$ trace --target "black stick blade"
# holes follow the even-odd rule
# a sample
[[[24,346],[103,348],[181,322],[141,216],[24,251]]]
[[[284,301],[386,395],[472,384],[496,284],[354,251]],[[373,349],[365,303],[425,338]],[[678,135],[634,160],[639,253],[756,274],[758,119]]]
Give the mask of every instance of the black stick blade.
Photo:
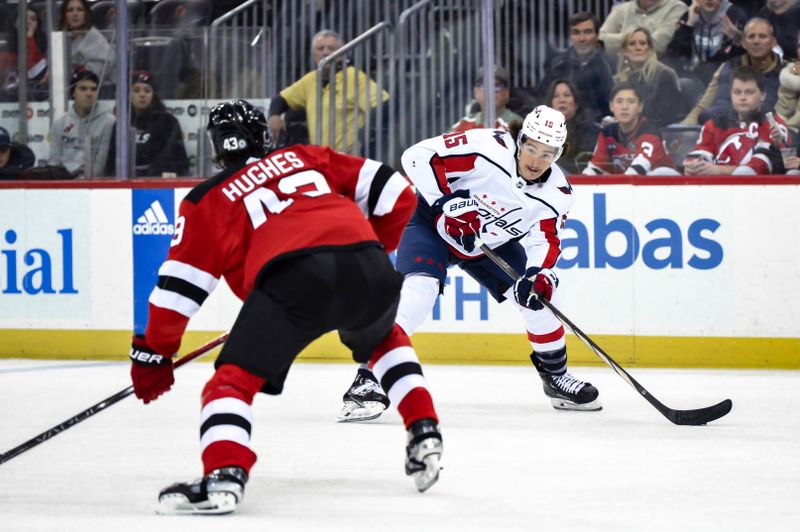
[[[732,410],[732,402],[729,398],[717,404],[704,408],[689,410],[679,410],[669,409],[669,411],[664,413],[667,418],[676,425],[703,425],[727,415]]]

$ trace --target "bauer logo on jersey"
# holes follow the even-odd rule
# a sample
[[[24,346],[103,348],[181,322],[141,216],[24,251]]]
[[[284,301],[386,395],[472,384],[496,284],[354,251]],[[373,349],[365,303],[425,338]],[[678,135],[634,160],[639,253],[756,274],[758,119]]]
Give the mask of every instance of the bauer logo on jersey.
[[[168,217],[159,201],[155,200],[150,205],[137,219],[133,227],[133,233],[136,235],[172,235],[174,232],[174,225],[170,222]]]

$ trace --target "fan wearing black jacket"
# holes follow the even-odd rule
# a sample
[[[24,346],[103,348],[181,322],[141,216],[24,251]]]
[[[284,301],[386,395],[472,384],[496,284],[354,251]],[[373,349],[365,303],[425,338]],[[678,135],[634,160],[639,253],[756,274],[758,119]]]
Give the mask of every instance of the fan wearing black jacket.
[[[158,95],[152,74],[147,71],[137,71],[132,74],[130,93],[131,108],[130,113],[131,126],[135,129],[135,156],[134,177],[166,177],[187,176],[189,171],[189,162],[183,140],[183,133],[177,119],[170,114]],[[106,170],[109,175],[114,175],[115,151],[115,134],[111,142],[111,155],[108,160],[111,167]]]

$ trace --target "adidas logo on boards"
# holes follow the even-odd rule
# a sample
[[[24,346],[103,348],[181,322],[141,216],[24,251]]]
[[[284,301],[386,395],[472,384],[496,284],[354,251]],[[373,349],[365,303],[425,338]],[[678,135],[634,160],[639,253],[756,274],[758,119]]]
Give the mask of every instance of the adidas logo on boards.
[[[136,235],[172,235],[174,232],[174,225],[170,223],[167,216],[158,200],[156,200],[151,203],[150,207],[145,210],[144,214],[138,217],[137,221],[133,226],[133,233]]]

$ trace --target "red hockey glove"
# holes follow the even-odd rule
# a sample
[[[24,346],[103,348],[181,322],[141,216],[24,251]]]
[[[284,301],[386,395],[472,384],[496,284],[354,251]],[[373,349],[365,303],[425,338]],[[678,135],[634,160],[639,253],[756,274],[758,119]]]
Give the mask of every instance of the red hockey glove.
[[[132,363],[131,374],[135,395],[146,404],[154,400],[170,389],[174,382],[173,369],[173,363],[170,357],[155,353],[146,343],[144,336],[134,334],[130,354]]]
[[[433,206],[434,215],[440,212],[444,215],[444,223],[445,231],[468,252],[472,252],[475,248],[475,236],[480,230],[481,224],[477,201],[471,198],[468,190],[459,190],[454,193],[445,195],[438,199]]]
[[[555,289],[558,285],[558,279],[553,271],[545,268],[532,267],[526,270],[525,275],[519,278],[514,285],[514,297],[519,304],[533,310],[540,310],[544,308],[539,299],[550,300]]]

